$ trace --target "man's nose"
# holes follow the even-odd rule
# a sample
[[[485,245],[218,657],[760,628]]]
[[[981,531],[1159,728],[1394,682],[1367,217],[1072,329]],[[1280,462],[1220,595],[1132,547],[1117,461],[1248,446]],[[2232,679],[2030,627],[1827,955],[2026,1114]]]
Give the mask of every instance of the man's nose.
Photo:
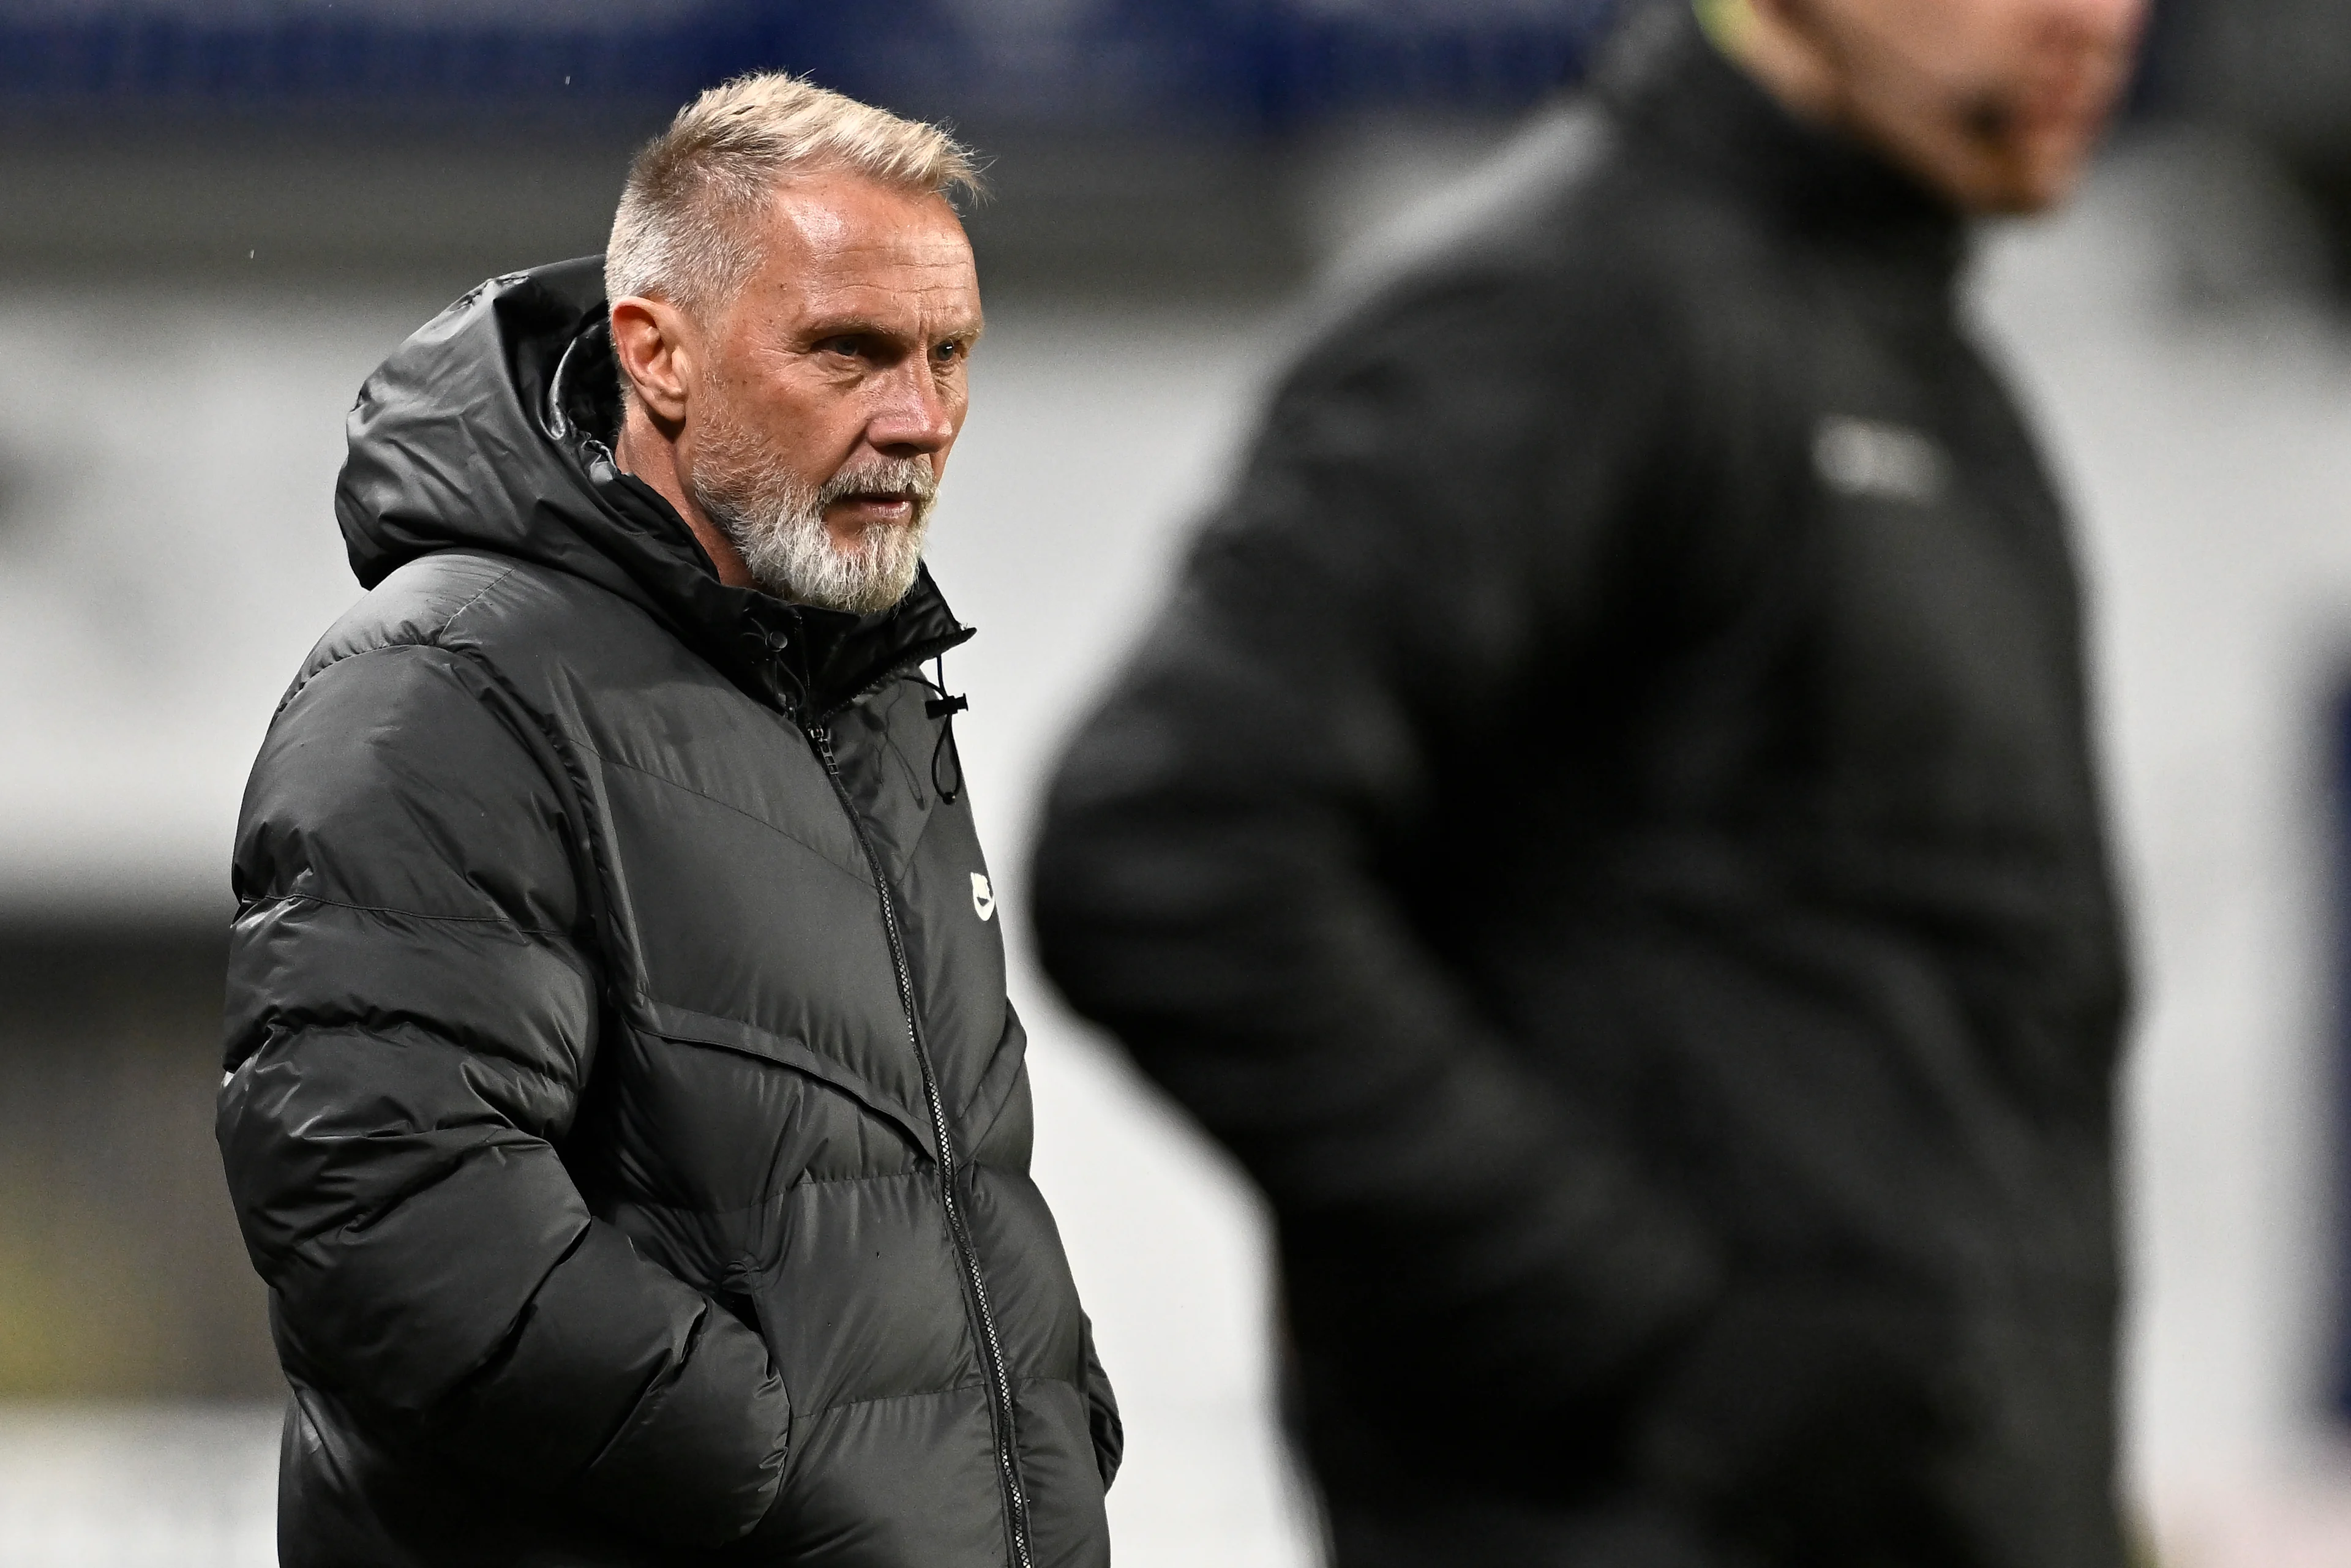
[[[956,432],[955,411],[921,358],[913,356],[891,370],[876,390],[878,397],[865,434],[870,445],[892,456],[915,456],[938,451],[950,444]]]

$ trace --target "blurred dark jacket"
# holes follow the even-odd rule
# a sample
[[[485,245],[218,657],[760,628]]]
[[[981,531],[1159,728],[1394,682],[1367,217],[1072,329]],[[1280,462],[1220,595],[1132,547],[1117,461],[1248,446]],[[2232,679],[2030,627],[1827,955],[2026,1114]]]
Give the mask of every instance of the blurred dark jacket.
[[[1799,126],[1682,19],[1631,37],[1593,98],[1534,128],[1416,249],[1390,258],[1295,364],[1157,623],[1071,747],[1049,803],[1033,884],[1043,961],[1069,997],[1233,1151],[1271,1200],[1298,1419],[1345,1568],[1392,1563],[2109,1568],[2120,1560],[2113,1493],[2116,1286],[2111,1090],[2126,986],[2085,706],[2079,596],[2064,520],[2024,423],[1956,318],[1961,221],[1875,157]]]
[[[594,257],[485,284],[410,340],[362,388],[337,507],[366,597],[319,643],[273,720],[238,829],[221,1146],[293,1395],[283,1453],[279,1546],[288,1568],[823,1563],[845,1568],[1097,1568],[1109,1561],[1102,1497],[1120,1452],[1117,1419],[1050,1217],[1032,1182],[1023,1030],[1005,1000],[1002,940],[967,800],[939,789],[930,768],[944,718],[913,666],[968,637],[925,576],[897,610],[862,621],[724,586],[676,512],[609,457],[617,380],[601,325],[601,263]]]

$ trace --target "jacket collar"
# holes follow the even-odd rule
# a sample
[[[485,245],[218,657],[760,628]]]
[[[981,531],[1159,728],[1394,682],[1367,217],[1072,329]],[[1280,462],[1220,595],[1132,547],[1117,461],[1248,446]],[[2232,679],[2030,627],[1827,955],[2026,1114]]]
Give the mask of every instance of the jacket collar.
[[[1947,294],[1967,256],[1968,225],[1955,206],[1872,150],[1841,135],[1799,120],[1713,45],[1684,0],[1666,0],[1635,12],[1621,30],[1594,83],[1598,95],[1632,135],[1681,168],[1759,210],[1771,222],[1861,259],[1876,263]]]

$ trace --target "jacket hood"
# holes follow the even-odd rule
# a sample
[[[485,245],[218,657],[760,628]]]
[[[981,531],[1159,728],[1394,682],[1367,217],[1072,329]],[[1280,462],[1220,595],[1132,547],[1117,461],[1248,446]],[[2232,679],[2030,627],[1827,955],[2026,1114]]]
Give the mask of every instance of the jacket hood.
[[[347,422],[349,454],[336,489],[336,513],[356,577],[371,589],[408,560],[445,549],[475,549],[509,556],[588,579],[638,603],[747,690],[808,720],[820,718],[882,678],[967,641],[973,632],[952,615],[925,567],[910,594],[892,610],[868,618],[785,603],[761,591],[727,586],[678,512],[653,488],[615,466],[609,446],[619,423],[618,382],[605,320],[601,256],[590,256],[496,277],[476,286],[412,336],[366,380]]]

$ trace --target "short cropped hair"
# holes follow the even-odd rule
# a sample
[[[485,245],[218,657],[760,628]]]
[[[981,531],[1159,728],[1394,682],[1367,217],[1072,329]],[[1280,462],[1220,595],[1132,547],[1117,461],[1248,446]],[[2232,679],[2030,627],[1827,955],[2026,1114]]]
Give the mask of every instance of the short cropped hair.
[[[606,298],[656,297],[696,313],[727,302],[747,281],[759,262],[755,224],[779,182],[796,174],[848,172],[912,193],[977,198],[985,190],[976,156],[938,126],[907,120],[782,72],[744,75],[701,94],[634,157],[615,216],[605,259]]]

